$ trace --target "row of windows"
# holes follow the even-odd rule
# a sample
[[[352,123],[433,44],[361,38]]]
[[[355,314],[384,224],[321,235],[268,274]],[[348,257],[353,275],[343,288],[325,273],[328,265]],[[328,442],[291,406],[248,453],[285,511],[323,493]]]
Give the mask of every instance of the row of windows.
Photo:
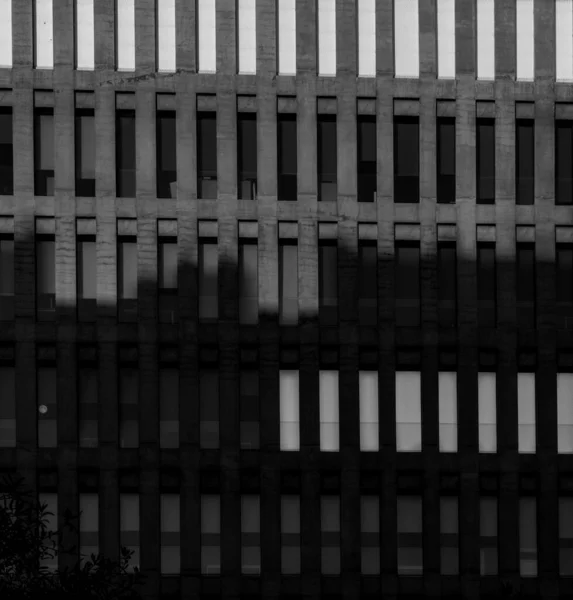
[[[394,0],[393,15],[394,76],[418,78],[420,74],[420,53],[419,0]],[[343,34],[337,27],[336,0],[316,0],[317,71],[320,76],[334,76],[337,72],[337,42]],[[372,77],[376,75],[377,18],[375,0],[346,0],[356,4],[357,70],[359,76]],[[456,0],[436,0],[436,41],[437,70],[439,78],[456,78]],[[534,80],[535,0],[515,0],[515,43],[517,80]],[[197,0],[195,13],[197,62],[199,72],[214,73],[217,69],[217,5],[215,0]],[[476,0],[476,70],[478,79],[493,79],[496,73],[495,56],[495,13],[494,0]],[[253,75],[257,70],[257,13],[255,0],[237,0],[236,9],[237,72]],[[277,72],[282,75],[294,75],[297,71],[297,20],[295,0],[279,0],[276,7],[277,55]],[[182,34],[177,28],[175,0],[163,0],[156,5],[156,58],[158,71],[174,72],[177,66],[176,47]],[[115,25],[116,34],[115,57],[117,70],[134,71],[136,63],[136,33],[135,0],[116,0]],[[573,8],[571,0],[555,0],[555,64],[557,80],[573,81],[573,48],[570,31]],[[54,21],[53,0],[35,0],[34,67],[52,69],[54,65]],[[75,66],[79,69],[94,69],[94,0],[75,0]],[[12,67],[12,0],[0,0],[0,66]],[[473,35],[465,28],[462,35]]]
[[[396,116],[394,120],[393,191],[395,202],[419,203],[420,199],[420,124],[417,116]],[[168,109],[156,112],[156,191],[158,199],[177,197],[177,147],[176,110]],[[297,200],[299,135],[296,114],[278,112],[277,117],[277,200]],[[339,173],[337,115],[318,113],[317,118],[317,174],[318,200],[337,201]],[[376,202],[379,140],[375,115],[357,114],[357,148],[356,165],[358,202]],[[93,197],[96,191],[96,149],[94,109],[78,108],[75,114],[75,195]],[[203,199],[217,199],[218,152],[217,116],[215,111],[198,111],[197,116],[197,195]],[[36,108],[34,120],[34,191],[37,196],[54,195],[55,151],[53,108]],[[136,197],[136,117],[134,109],[121,109],[116,111],[116,197]],[[236,128],[237,160],[237,194],[239,199],[255,199],[257,195],[257,116],[255,112],[238,112]],[[496,198],[496,142],[495,119],[478,117],[476,121],[476,197],[478,203],[494,203]],[[438,203],[456,203],[456,118],[438,116],[436,133],[437,151],[436,169],[437,199]],[[533,119],[517,119],[515,125],[515,192],[517,205],[530,205],[534,203],[535,140]],[[555,120],[555,203],[573,205],[573,120]],[[0,107],[0,194],[13,195],[13,132],[12,109]]]
[[[395,419],[396,451],[401,452],[421,452],[423,444],[423,405],[428,389],[424,389],[420,371],[398,371],[395,376]],[[360,450],[366,452],[378,452],[380,447],[379,404],[390,400],[388,390],[379,392],[377,371],[359,371],[357,424],[359,428]],[[159,372],[158,395],[158,413],[159,446],[165,448],[179,448],[180,404],[179,371],[173,367],[160,367]],[[201,449],[220,448],[220,410],[219,373],[216,368],[202,369],[199,373],[197,408]],[[118,434],[120,447],[134,448],[139,446],[139,373],[136,365],[118,368]],[[242,449],[259,449],[261,444],[260,437],[261,406],[259,395],[259,372],[254,368],[240,370],[238,402],[239,440]],[[338,452],[340,448],[339,393],[339,372],[335,370],[320,370],[318,380],[320,450],[327,452]],[[299,392],[300,380],[298,370],[281,370],[279,378],[280,430],[280,450],[287,451],[300,451],[300,411]],[[56,447],[58,443],[58,404],[56,367],[41,365],[37,369],[38,447]],[[504,409],[497,401],[496,372],[480,371],[477,376],[478,427],[479,451],[483,453],[497,453],[498,413]],[[78,442],[81,447],[95,447],[99,445],[98,422],[98,373],[96,367],[82,367],[78,373]],[[444,452],[458,452],[458,387],[456,371],[439,371],[438,376],[438,415],[439,451]],[[536,403],[535,372],[521,372],[517,374],[518,436],[519,453],[536,453]],[[573,453],[573,373],[557,373],[557,445],[559,454]],[[16,399],[13,367],[1,367],[0,446],[16,446]]]
[[[396,500],[397,574],[408,576],[421,576],[424,571],[422,497],[414,495],[398,495]],[[201,574],[219,576],[225,555],[221,551],[221,514],[225,509],[218,494],[202,494],[200,505]],[[341,497],[323,494],[320,498],[320,539],[321,573],[325,575],[339,575],[342,568]],[[360,550],[361,574],[378,575],[381,571],[381,544],[385,543],[381,525],[381,499],[374,495],[362,495],[360,499]],[[162,574],[179,574],[181,567],[181,510],[179,494],[167,493],[159,496],[160,506],[160,570]],[[288,575],[301,573],[301,515],[300,496],[283,494],[280,498],[280,540],[281,572]],[[257,575],[261,574],[261,529],[260,496],[243,494],[240,499],[240,522],[241,570],[243,574]],[[464,532],[458,516],[458,496],[440,496],[439,513],[440,574],[457,575],[460,571],[460,537]],[[498,501],[496,496],[481,496],[479,502],[479,535],[480,575],[485,576],[498,574]],[[535,496],[520,496],[518,503],[520,576],[536,578],[538,557],[537,542],[537,500]],[[130,566],[140,566],[140,495],[135,493],[119,493],[120,544],[134,551]],[[80,520],[79,535],[79,556],[98,552],[99,525],[98,493],[79,493]],[[559,523],[559,570],[561,576],[573,576],[573,498],[563,496],[558,499]],[[56,493],[40,493],[40,499],[55,516],[58,511],[58,498]],[[49,520],[49,529],[57,528],[57,515]],[[57,568],[57,559],[45,565]]]

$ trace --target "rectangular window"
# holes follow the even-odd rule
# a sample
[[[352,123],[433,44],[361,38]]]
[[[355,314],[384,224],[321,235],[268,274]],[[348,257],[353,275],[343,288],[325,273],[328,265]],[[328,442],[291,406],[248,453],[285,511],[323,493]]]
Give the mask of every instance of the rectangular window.
[[[457,421],[457,372],[440,371],[439,376],[439,446],[440,452],[457,452],[458,448]]]
[[[496,410],[496,374],[492,372],[478,372],[478,402],[479,424],[479,453],[494,453],[497,451]]]
[[[400,243],[396,245],[395,284],[395,310],[396,324],[399,326],[419,326],[421,317],[420,276],[420,251],[419,244],[414,245],[405,243]]]
[[[134,567],[140,568],[140,506],[138,494],[122,494],[120,496],[120,546],[125,547],[129,550],[134,551],[129,563],[128,571],[132,573]]]
[[[569,244],[557,244],[556,249],[556,311],[559,317],[559,324],[561,327],[570,328],[573,324],[573,246]]]
[[[519,205],[530,205],[534,204],[534,119],[518,119],[516,122],[516,203]]]
[[[15,385],[15,370],[13,366],[0,366],[0,396],[3,400],[0,404],[0,447],[16,447],[16,408]]]
[[[238,69],[240,74],[256,74],[257,49],[256,26],[256,0],[237,0],[238,24]]]
[[[459,572],[459,532],[458,509],[458,497],[444,496],[440,498],[440,535],[441,557],[441,575],[457,575]]]
[[[482,497],[480,500],[480,573],[482,576],[487,575],[497,575],[498,569],[498,532],[497,499],[492,497]]]
[[[357,119],[358,139],[357,159],[358,161],[357,169],[358,173],[358,202],[376,202],[377,178],[377,148],[376,117],[371,115],[358,115]]]
[[[359,267],[358,276],[358,315],[360,324],[370,326],[376,325],[378,304],[377,300],[378,292],[377,263],[377,248],[375,240],[367,241],[361,240],[358,246]]]
[[[456,199],[456,172],[455,165],[456,145],[455,118],[445,117],[437,117],[437,134],[437,197],[438,203],[455,203]]]
[[[38,493],[38,500],[41,505],[46,505],[46,511],[52,514],[50,514],[45,516],[46,522],[46,533],[53,533],[54,535],[50,541],[46,540],[45,546],[51,548],[53,542],[57,544],[58,520],[58,497],[57,493]],[[58,557],[57,552],[54,556],[43,558],[45,559],[40,559],[40,565],[47,567],[48,570],[54,572],[58,566]]]
[[[359,405],[360,427],[360,451],[379,451],[379,421],[378,398],[378,371],[359,371]]]
[[[419,121],[418,117],[402,117],[394,117],[394,201],[398,203],[419,203]]]
[[[480,326],[487,327],[495,327],[496,321],[496,295],[497,297],[496,274],[495,245],[491,243],[485,243],[477,242],[478,264],[477,280],[478,288],[478,319]]]
[[[301,570],[301,537],[300,514],[300,497],[293,495],[283,495],[281,498],[281,573],[284,575],[293,575],[300,574]]]
[[[318,201],[336,201],[337,197],[337,130],[336,115],[328,114],[320,114],[317,116],[318,130],[317,134],[318,152],[317,162],[318,166]]]
[[[13,42],[12,37],[12,0],[0,0],[0,68],[12,68],[13,57],[12,46]]]
[[[394,37],[395,73],[395,77],[400,77],[419,78],[419,13],[418,0],[395,0],[394,5],[394,31],[400,33]]]
[[[35,196],[54,196],[54,156],[55,152],[54,137],[54,125],[53,108],[35,108],[34,113],[34,189]]]
[[[360,514],[361,526],[361,573],[364,575],[380,575],[380,517],[379,513],[380,499],[378,496],[361,496],[361,510]]]
[[[320,451],[339,451],[339,390],[338,371],[330,370],[321,370],[319,373],[319,401],[320,423]]]
[[[298,253],[296,240],[285,240],[279,240],[279,301],[280,323],[283,325],[296,325],[298,322]]]
[[[320,320],[329,323],[335,323],[338,316],[338,281],[337,248],[336,241],[332,240],[319,240],[319,302]]]
[[[43,68],[48,69],[53,69],[54,65],[53,36],[53,7],[52,0],[35,0],[34,10],[35,14],[35,68],[39,69]]]
[[[14,239],[0,236],[0,321],[12,321],[14,318],[14,285],[15,281],[14,272]]]
[[[77,298],[78,320],[83,321],[94,321],[96,317],[97,307],[97,267],[96,244],[95,236],[86,237],[82,236],[77,239]]]
[[[439,323],[441,327],[455,327],[457,322],[457,267],[456,244],[447,242],[438,242],[438,309]]]
[[[455,0],[437,0],[437,44],[438,78],[455,78],[456,74],[455,49]]]
[[[260,501],[259,496],[251,495],[246,495],[241,497],[241,572],[244,574],[259,575],[261,567],[260,538]]]
[[[99,506],[98,508],[99,497],[97,493],[79,493],[79,548],[80,560],[83,564],[91,559],[91,554],[99,554]]]
[[[569,577],[573,575],[573,497],[564,497],[559,497],[559,524],[558,528],[559,536],[559,574],[563,577]]]
[[[201,495],[201,573],[205,575],[219,575],[221,568],[221,530],[220,507],[220,497],[216,495]]]
[[[177,170],[176,139],[176,111],[172,110],[158,110],[156,122],[156,138],[157,146],[156,159],[157,163],[156,167],[157,171],[157,198],[177,198]]]
[[[477,160],[477,202],[483,204],[493,204],[495,201],[495,120],[488,118],[478,118],[476,121],[477,131],[476,142],[477,146],[476,150]]]
[[[180,498],[179,494],[160,494],[161,525],[160,530],[161,558],[160,571],[162,575],[180,574]]]
[[[139,447],[139,392],[138,369],[135,367],[121,367],[119,370],[119,426],[120,448],[135,448]]]
[[[259,376],[257,370],[246,369],[240,371],[240,445],[242,449],[258,449],[260,436],[260,416],[259,393]]]
[[[555,186],[555,203],[561,205],[565,204],[569,205],[573,203],[573,121],[565,121],[559,120],[555,122],[555,175],[556,179]]]
[[[516,38],[517,42],[516,55],[517,61],[516,72],[518,80],[534,80],[534,0],[517,0],[516,9]]]
[[[376,77],[376,9],[375,0],[358,0],[358,73],[359,77]]]
[[[573,373],[557,373],[557,429],[558,437],[557,441],[559,453],[569,454],[573,453]]]
[[[36,241],[36,297],[37,321],[51,321],[55,320],[56,307],[55,292],[55,285],[56,281],[55,272],[55,242],[53,236],[39,236]]]
[[[535,245],[527,243],[517,243],[517,285],[516,294],[518,323],[519,327],[530,328],[534,328],[536,313],[535,308],[536,292],[535,294],[536,280]]]
[[[572,0],[556,0],[555,7],[555,13],[556,35],[555,41],[556,53],[556,79],[559,81],[573,81],[573,38],[570,25],[573,20],[573,4]]]
[[[197,22],[198,58],[199,72],[206,73],[216,73],[216,3],[211,0],[198,0],[197,5]]]
[[[318,22],[318,72],[319,76],[335,76],[337,67],[336,54],[336,0],[318,0],[317,16]]]
[[[96,367],[81,366],[79,370],[78,383],[78,419],[79,423],[78,430],[79,446],[94,448],[98,446],[99,442],[98,411],[98,375]]]
[[[299,414],[299,372],[295,370],[280,370],[279,375],[280,417],[280,451],[298,451],[300,447]]]
[[[536,497],[520,497],[519,518],[520,563],[520,575],[523,577],[537,577],[537,522]]]
[[[134,0],[116,0],[117,21],[116,34],[117,71],[131,71],[135,70],[135,11]]]
[[[179,448],[179,372],[177,368],[171,367],[162,367],[159,372],[159,421],[160,443],[160,448]]]
[[[0,107],[0,195],[13,195],[13,181],[14,177],[13,170],[13,116],[11,107]],[[1,40],[0,42],[0,50],[1,48]]]
[[[297,121],[296,114],[279,113],[277,117],[278,161],[278,200],[297,200]]]
[[[76,0],[76,28],[75,35],[76,41],[76,68],[79,70],[94,70],[94,41],[95,37],[94,28],[94,0]]]
[[[416,371],[396,371],[396,448],[398,452],[420,452],[422,448],[421,407],[421,373]]]
[[[296,75],[296,0],[278,0],[277,4],[278,22],[278,71],[279,75]]]
[[[477,79],[495,79],[495,17],[494,0],[477,0],[477,12],[476,16],[477,30]]]
[[[178,322],[178,249],[177,238],[171,237],[158,238],[158,303],[159,321],[162,323],[169,323],[173,324]]]
[[[118,241],[117,272],[118,274],[118,314],[120,322],[137,322],[138,305],[137,250],[137,245],[136,238],[132,237],[120,237]]]
[[[256,199],[257,177],[257,124],[256,113],[238,113],[237,117],[238,141],[238,150],[237,154],[238,164],[238,198],[250,200]]]
[[[321,497],[321,573],[324,575],[340,575],[340,498],[336,496],[325,495]]]
[[[535,391],[535,373],[523,372],[517,374],[518,380],[518,447],[520,453],[535,453],[536,449],[536,414]]]
[[[197,117],[197,168],[198,184],[197,182],[198,196],[201,199],[217,199],[217,145],[216,122],[216,112],[198,112]]]
[[[397,509],[398,575],[423,575],[422,523],[422,498],[418,496],[397,496]]]
[[[76,109],[75,124],[75,158],[76,162],[75,167],[76,171],[75,176],[76,196],[85,197],[95,197],[95,118],[93,109]]]
[[[219,382],[218,371],[215,369],[201,369],[199,374],[200,428],[200,447],[203,449],[214,449],[219,448]]]
[[[135,110],[116,110],[116,193],[117,197],[128,197],[132,198],[136,196],[136,153],[135,130]]]
[[[199,243],[199,280],[198,284],[199,300],[199,304],[198,311],[200,320],[215,320],[218,316],[218,246],[216,240],[202,239]]]
[[[175,0],[163,0],[157,3],[157,54],[158,70],[162,72],[172,72],[176,71],[176,19]]]

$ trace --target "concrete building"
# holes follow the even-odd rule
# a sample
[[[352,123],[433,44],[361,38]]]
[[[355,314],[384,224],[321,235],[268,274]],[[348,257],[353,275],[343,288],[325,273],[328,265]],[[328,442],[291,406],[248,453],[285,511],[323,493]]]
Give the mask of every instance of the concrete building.
[[[337,598],[498,597],[504,584],[528,598],[573,597],[573,6],[571,0],[245,0],[0,0],[0,471],[18,471],[62,519],[66,508],[83,511],[75,541],[83,554],[96,550],[117,558],[120,543],[131,548],[147,579],[145,598]]]

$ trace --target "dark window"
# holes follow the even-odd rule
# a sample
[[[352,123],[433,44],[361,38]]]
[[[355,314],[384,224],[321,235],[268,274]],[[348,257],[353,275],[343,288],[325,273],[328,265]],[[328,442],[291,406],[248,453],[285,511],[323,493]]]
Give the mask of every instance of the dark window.
[[[136,238],[132,237],[119,238],[118,243],[117,271],[118,275],[118,308],[119,320],[125,322],[132,322],[137,321],[137,299],[138,295],[137,284],[137,245]]]
[[[478,291],[478,318],[480,326],[494,327],[496,323],[496,272],[495,245],[491,243],[478,243],[478,271],[477,275]]]
[[[136,197],[136,160],[135,119],[135,110],[118,110],[116,114],[116,177],[117,197]]]
[[[37,310],[37,319],[40,321],[49,321],[55,319],[56,304],[55,303],[55,242],[53,236],[38,236],[36,243],[36,288]]]
[[[159,321],[163,323],[174,323],[178,322],[178,247],[176,238],[160,238],[158,242],[158,303]]]
[[[439,117],[437,121],[437,196],[438,203],[455,203],[456,197],[455,164],[456,145],[455,134],[455,119],[448,117]]]
[[[93,109],[77,109],[75,119],[75,141],[76,195],[84,197],[95,197],[95,118]]]
[[[0,321],[11,321],[14,317],[14,243],[13,239],[6,237],[0,237]]]
[[[445,242],[438,245],[438,299],[439,321],[441,327],[452,327],[456,325],[457,274],[456,255],[456,244]]]
[[[256,113],[238,113],[238,150],[237,154],[238,164],[238,198],[251,200],[256,198],[257,172],[257,128]]]
[[[556,204],[569,204],[573,203],[573,121],[556,121],[555,139],[556,183]]]
[[[319,244],[319,312],[320,320],[326,323],[335,323],[337,319],[338,293],[338,283],[337,246],[335,240],[321,240]]]
[[[54,131],[53,108],[36,108],[34,130],[35,135],[34,146],[34,159],[35,169],[34,178],[35,196],[53,196],[54,192],[54,155],[55,151],[54,140]]]
[[[292,325],[297,324],[298,320],[298,256],[296,239],[280,240],[279,251],[279,296],[280,308],[279,306],[281,324]]]
[[[156,129],[157,143],[156,159],[157,161],[157,194],[158,198],[176,198],[177,194],[177,169],[176,146],[176,112],[171,110],[157,111],[157,125]]]
[[[377,297],[378,293],[377,284],[377,248],[376,243],[373,239],[372,241],[360,241],[358,249],[359,260],[358,285],[358,301],[359,321],[361,325],[375,325],[377,321]]]
[[[420,249],[418,244],[401,243],[396,245],[396,277],[395,286],[396,302],[395,306],[396,310],[396,324],[399,326],[419,326],[420,322]]]
[[[96,242],[95,237],[79,237],[77,245],[77,298],[78,320],[83,321],[94,321],[96,317],[97,293],[97,275]]]
[[[419,122],[418,117],[395,117],[394,124],[394,201],[398,203],[419,203]]]
[[[519,205],[530,205],[534,203],[534,120],[517,120],[516,125],[516,203]]]
[[[198,275],[199,313],[199,319],[206,320],[217,319],[218,315],[218,247],[216,239],[202,239],[199,244],[199,271]]]
[[[240,445],[242,449],[259,449],[259,425],[260,421],[259,398],[259,388],[258,371],[250,369],[241,370],[240,377]]]
[[[239,243],[239,283],[238,287],[239,301],[239,323],[252,324],[257,323],[258,319],[258,248],[254,240],[242,241]]]
[[[216,125],[216,112],[199,112],[197,115],[197,163],[198,185],[198,197],[201,199],[217,199],[217,148]]]
[[[12,107],[0,107],[0,195],[13,195],[13,132],[12,111]]]
[[[477,199],[478,203],[491,204],[495,203],[495,120],[486,118],[477,118]]]
[[[337,197],[337,132],[336,115],[326,114],[319,114],[317,119],[318,127],[317,135],[318,147],[318,200],[331,201],[336,201]]]
[[[278,149],[278,200],[297,200],[297,125],[296,114],[291,114],[279,113],[277,121]]]
[[[558,324],[559,328],[573,328],[573,245],[567,244],[558,244],[556,248],[556,293],[558,320]]]
[[[215,449],[219,447],[219,378],[218,370],[212,368],[208,369],[201,368],[199,372],[199,408],[200,430],[200,447],[204,449]]]
[[[375,116],[365,115],[359,115],[357,120],[358,138],[357,161],[358,159],[358,201],[363,202],[374,202],[376,199],[377,181],[377,154],[376,131],[376,120]]]
[[[534,327],[535,323],[535,248],[534,244],[527,244],[521,243],[517,245],[517,288],[516,292],[518,325],[521,327]]]

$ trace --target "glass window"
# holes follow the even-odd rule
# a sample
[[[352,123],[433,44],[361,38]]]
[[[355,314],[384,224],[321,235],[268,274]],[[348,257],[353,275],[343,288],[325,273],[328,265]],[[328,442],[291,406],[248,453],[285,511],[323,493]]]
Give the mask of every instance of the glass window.
[[[116,42],[117,46],[117,67],[118,71],[135,71],[135,8],[134,4],[135,0],[117,0],[116,10],[117,14]]]
[[[299,416],[299,372],[295,370],[280,370],[279,375],[280,419],[280,447],[281,451],[298,451],[300,447]]]
[[[557,51],[555,55],[556,63],[556,79],[559,81],[573,81],[573,38],[570,34],[571,29],[569,24],[573,18],[573,3],[569,0],[556,0],[555,7],[555,21],[556,31],[555,46]]]
[[[319,244],[319,307],[321,320],[332,323],[336,322],[338,313],[338,281],[337,246],[335,241],[327,240],[321,240]]]
[[[358,278],[358,300],[359,322],[363,325],[367,325],[371,326],[377,324],[377,312],[378,304],[377,300],[378,292],[377,263],[377,247],[375,241],[359,241],[358,250],[359,263]]]
[[[258,246],[255,239],[246,241],[241,240],[239,243],[239,280],[238,284],[239,302],[239,322],[245,324],[256,324],[258,321],[258,293],[259,289],[258,278]]]
[[[208,241],[202,239],[199,243],[199,280],[198,284],[199,298],[199,319],[204,320],[208,320],[217,319],[218,315],[218,248],[216,240]]]
[[[438,305],[439,323],[441,327],[455,327],[457,322],[457,266],[456,243],[438,242]]]
[[[13,170],[13,119],[11,107],[0,107],[0,195],[13,195],[13,181],[14,177]],[[0,33],[2,28],[2,24],[1,13],[2,9],[0,5]],[[1,51],[2,41],[0,41],[0,57],[2,56]]]
[[[53,108],[35,108],[35,115],[34,165],[35,172],[34,187],[36,196],[53,196],[54,192],[54,156],[55,152],[54,139],[54,131]]]
[[[159,389],[160,393],[159,402],[159,414],[160,448],[179,448],[179,369],[163,367],[159,373]]]
[[[282,325],[296,325],[298,322],[298,253],[296,240],[279,240],[279,300],[280,320]]]
[[[157,126],[156,130],[157,140],[156,151],[157,169],[157,194],[158,198],[177,198],[177,168],[176,145],[176,111],[168,110],[157,111]]]
[[[96,316],[97,298],[97,269],[96,242],[95,238],[79,237],[77,243],[77,296],[78,318],[81,321],[94,321]]]
[[[238,113],[238,150],[237,154],[238,164],[238,195],[239,199],[245,199],[249,200],[256,199],[257,173],[257,126],[256,113]]]
[[[458,497],[444,496],[440,498],[440,534],[441,556],[441,575],[457,575],[459,571],[459,534],[458,511]]]
[[[137,320],[137,305],[138,289],[137,266],[137,243],[135,238],[119,238],[118,243],[118,260],[117,264],[118,282],[118,299],[119,319],[123,322],[132,322]]]
[[[198,0],[197,7],[197,26],[198,58],[199,72],[216,73],[216,3],[211,0]]]
[[[162,72],[174,72],[176,69],[176,17],[175,0],[163,0],[157,3],[157,54],[158,70]]]
[[[437,44],[438,78],[455,78],[456,74],[455,49],[455,0],[437,0]]]
[[[372,115],[358,115],[357,119],[358,139],[357,159],[358,161],[358,202],[376,202],[377,178],[377,150],[376,117]]]
[[[395,303],[396,319],[397,326],[419,326],[421,317],[420,296],[420,251],[419,244],[414,245],[401,243],[396,245]]]
[[[180,499],[179,494],[160,494],[161,524],[160,530],[161,556],[161,575],[180,574]]]
[[[217,199],[217,148],[216,125],[216,113],[212,112],[197,112],[197,142],[198,146],[197,151],[198,195],[201,199]]]
[[[241,370],[240,377],[240,444],[242,449],[259,449],[260,410],[259,401],[259,383],[258,370]]]
[[[477,133],[476,142],[477,146],[476,150],[477,160],[477,202],[483,204],[493,204],[495,201],[495,120],[486,118],[476,118]]]
[[[35,37],[35,68],[53,69],[54,65],[53,36],[54,38],[53,23],[53,7],[52,0],[35,0],[35,25],[34,29]]]
[[[376,7],[375,0],[358,0],[358,75],[361,77],[372,77],[376,76]]]
[[[260,503],[259,496],[251,495],[246,495],[241,497],[241,557],[242,573],[247,574],[256,575],[260,574],[261,565],[260,544]]]
[[[163,323],[178,323],[178,249],[177,238],[170,238],[159,238],[158,243],[158,300],[159,320]]]
[[[75,132],[76,178],[76,195],[80,196],[95,197],[95,118],[93,109],[77,109],[75,120]]]
[[[518,323],[520,327],[535,328],[535,302],[536,296],[535,289],[536,283],[535,260],[535,244],[517,243],[517,284],[516,297],[517,303]]]
[[[279,75],[296,75],[296,0],[278,0],[277,4],[278,24],[278,71]]]
[[[419,121],[418,117],[394,117],[394,201],[398,203],[419,203]]]
[[[537,577],[537,519],[536,498],[532,497],[520,497],[519,529],[520,549],[520,575],[523,577]]]
[[[439,376],[439,444],[440,452],[457,452],[458,448],[457,415],[457,372],[452,372],[440,371]]]
[[[239,73],[256,74],[257,52],[256,21],[256,0],[238,0],[237,4],[238,20],[238,67]]]
[[[573,576],[573,497],[568,497],[564,496],[559,498],[559,521],[558,525],[559,539],[559,574],[562,576]]]
[[[496,374],[491,372],[478,372],[478,401],[479,423],[479,451],[483,453],[497,452],[496,411]]]
[[[535,373],[518,373],[518,445],[520,453],[534,453],[536,450],[536,414],[535,391]]]
[[[395,0],[394,5],[394,31],[401,33],[394,38],[395,77],[400,77],[419,78],[419,11],[418,0]]]
[[[321,370],[319,373],[319,382],[320,430],[320,447],[321,451],[339,451],[339,405],[338,371],[329,371]]]
[[[534,80],[534,74],[534,0],[517,0],[516,9],[516,38],[517,42],[516,55],[517,62],[516,67],[517,80]]]
[[[13,43],[12,34],[12,0],[0,0],[0,67],[5,68],[12,68],[13,55],[12,48]]]
[[[456,171],[455,167],[456,145],[455,118],[443,117],[437,117],[437,124],[438,133],[437,138],[437,199],[439,203],[455,203],[456,199]]]
[[[38,447],[57,447],[58,443],[57,426],[57,382],[56,367],[39,366],[37,370],[37,389],[38,411]]]
[[[16,408],[15,385],[15,370],[13,366],[0,366],[0,396],[3,400],[0,404],[0,447],[16,447]]]
[[[278,200],[297,200],[297,125],[296,114],[279,113],[277,118],[278,160]]]
[[[534,120],[523,120],[521,119],[516,121],[516,203],[519,205],[534,205]]]
[[[380,574],[380,519],[379,510],[380,500],[378,496],[361,496],[361,571],[363,575],[376,575]]]
[[[421,373],[416,371],[396,371],[396,446],[398,452],[420,452],[422,448],[421,409]]]
[[[477,246],[478,260],[478,271],[477,275],[478,291],[478,318],[480,326],[489,327],[494,327],[496,323],[496,295],[497,297],[495,246],[494,244],[478,242]]]
[[[10,321],[14,319],[14,240],[7,237],[0,237],[0,321]]]
[[[281,498],[281,573],[287,575],[301,573],[301,558],[300,497],[292,495],[283,495]]]
[[[200,447],[205,449],[207,448],[219,448],[219,384],[218,371],[215,369],[201,369],[199,375],[200,416]]]
[[[134,552],[129,563],[128,571],[132,572],[134,567],[140,568],[140,525],[139,494],[120,494],[120,545]]]
[[[418,496],[397,496],[397,529],[398,551],[398,575],[423,575],[423,568],[422,529],[422,499]]]
[[[95,46],[94,41],[95,37],[94,26],[94,0],[76,0],[76,33],[75,37],[76,45],[76,68],[79,70],[94,70],[94,58]]]
[[[555,175],[556,179],[555,186],[555,198],[556,204],[573,204],[573,178],[572,174],[573,168],[573,121],[556,121],[555,126]]]
[[[487,575],[497,575],[498,569],[498,550],[497,499],[492,497],[484,497],[480,499],[480,573],[482,576]]]
[[[359,404],[360,426],[360,447],[361,451],[372,451],[377,452],[379,449],[379,421],[378,398],[378,371],[359,371]]]
[[[135,110],[117,110],[116,115],[116,192],[117,197],[136,197],[136,163],[135,120]]]
[[[201,573],[205,575],[216,575],[220,573],[221,565],[221,534],[220,511],[220,497],[215,495],[201,495]]]
[[[119,413],[120,425],[119,429],[120,443],[120,447],[125,448],[137,448],[139,445],[139,391],[138,370],[134,367],[121,367],[119,370]]]
[[[56,307],[55,296],[55,243],[53,238],[41,236],[36,240],[36,297],[37,319],[40,321],[54,320]]]
[[[558,437],[557,442],[558,448],[558,452],[568,454],[573,453],[573,373],[557,373],[557,429]]]
[[[337,132],[336,115],[328,114],[319,114],[317,118],[318,128],[317,140],[318,146],[318,155],[317,159],[318,169],[318,199],[325,201],[336,201],[337,197]]]
[[[98,375],[97,368],[81,366],[79,370],[78,383],[78,418],[79,422],[78,435],[80,447],[97,447],[99,442],[98,415]]]
[[[494,0],[477,0],[476,23],[477,21],[477,79],[495,79],[495,19]]]
[[[81,563],[85,563],[87,560],[91,560],[91,554],[99,554],[99,510],[98,506],[99,498],[98,494],[94,493],[79,493],[79,508],[80,512],[79,521],[79,550]]]
[[[336,496],[328,496],[326,495],[321,497],[321,573],[324,575],[336,575],[340,574],[340,498]]]
[[[318,72],[319,76],[332,76],[336,75],[336,0],[318,0],[317,14],[318,26]]]

